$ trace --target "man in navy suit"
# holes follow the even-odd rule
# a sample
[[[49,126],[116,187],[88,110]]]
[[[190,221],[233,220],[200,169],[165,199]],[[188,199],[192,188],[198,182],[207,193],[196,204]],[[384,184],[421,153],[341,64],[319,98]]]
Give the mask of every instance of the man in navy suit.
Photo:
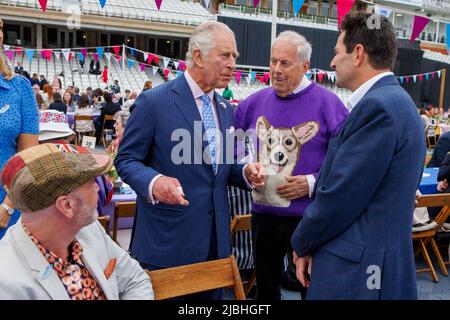
[[[352,111],[335,139],[330,142],[325,160],[315,187],[315,197],[313,203],[308,207],[291,240],[298,277],[302,284],[308,287],[307,299],[417,299],[416,277],[411,235],[412,221],[416,190],[421,179],[425,156],[425,142],[423,125],[413,101],[399,84],[391,71],[395,63],[397,50],[394,28],[387,18],[362,14],[348,16],[343,21],[331,67],[336,70],[337,86],[347,88],[354,92],[347,102]]]
[[[227,193],[227,184],[243,188],[265,184],[261,164],[247,164],[227,163],[226,141],[222,141],[227,131],[233,132],[233,118],[231,105],[213,90],[226,87],[232,78],[238,53],[233,32],[225,24],[210,21],[199,26],[191,36],[186,61],[188,68],[185,73],[174,80],[142,93],[135,102],[133,112],[127,124],[115,163],[119,176],[137,192],[137,214],[131,247],[131,251],[144,268],[153,270],[227,257],[231,254],[230,221]],[[220,295],[213,295],[206,298],[220,298]]]

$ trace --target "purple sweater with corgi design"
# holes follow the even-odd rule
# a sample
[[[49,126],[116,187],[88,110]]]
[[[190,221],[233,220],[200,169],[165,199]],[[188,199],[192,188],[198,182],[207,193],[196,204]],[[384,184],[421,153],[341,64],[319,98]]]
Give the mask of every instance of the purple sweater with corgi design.
[[[257,122],[261,130],[261,121],[264,117],[265,123],[270,130],[268,134],[263,136],[266,141],[262,141],[254,135],[252,139],[254,143],[258,140],[257,146],[254,144],[254,150],[271,143],[273,147],[264,152],[266,159],[258,159],[262,162],[280,161],[271,167],[275,168],[280,162],[284,165],[289,165],[289,161],[297,159],[296,164],[291,164],[292,176],[312,174],[317,180],[320,169],[325,157],[330,139],[336,136],[341,126],[348,115],[348,111],[337,95],[312,81],[309,86],[299,92],[283,98],[277,96],[271,87],[256,92],[240,103],[234,114],[235,128],[245,130],[252,129],[257,132]],[[270,181],[266,180],[266,190],[259,190],[258,194],[253,193],[253,202],[252,211],[256,213],[283,216],[302,216],[305,209],[313,200],[307,196],[290,201],[278,197],[275,187],[285,180],[286,170],[282,170],[283,176],[269,176]],[[293,134],[300,125],[308,122],[314,122],[313,128],[318,124],[318,131],[302,145],[300,143],[303,133]],[[291,131],[292,138],[288,138]],[[272,151],[276,150],[276,156]],[[300,151],[297,158],[298,149]],[[261,198],[266,198],[262,202]]]

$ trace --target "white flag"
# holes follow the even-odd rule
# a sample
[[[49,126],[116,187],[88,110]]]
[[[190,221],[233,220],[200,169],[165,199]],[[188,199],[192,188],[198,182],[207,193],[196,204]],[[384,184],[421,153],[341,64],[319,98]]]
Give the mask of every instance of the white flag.
[[[204,0],[205,4],[205,7],[208,8],[210,4],[210,0]]]
[[[159,67],[154,66],[152,67],[153,69],[153,75],[156,75],[157,71],[158,71]]]
[[[57,61],[60,61],[60,52],[58,51],[54,51],[55,57]]]
[[[164,68],[167,68],[170,61],[170,59],[168,58],[163,58]]]
[[[439,79],[441,76],[441,71],[437,71]]]
[[[67,62],[68,60],[69,62],[70,49],[63,49],[61,50]]]
[[[8,45],[3,45],[4,49],[5,50],[9,50],[10,48],[10,46]]]
[[[109,62],[110,62],[111,54],[112,53],[106,52],[108,53],[104,53],[104,54],[106,57],[108,61]]]
[[[148,58],[149,54],[144,52],[143,54],[144,56],[144,62],[147,63]]]
[[[251,78],[250,74],[249,73],[246,77],[246,80],[247,84],[251,84],[252,79]]]
[[[416,83],[417,76],[415,75],[414,74],[413,79],[414,83]]]
[[[179,62],[175,61],[173,61],[174,65],[176,70],[178,70],[179,64]]]

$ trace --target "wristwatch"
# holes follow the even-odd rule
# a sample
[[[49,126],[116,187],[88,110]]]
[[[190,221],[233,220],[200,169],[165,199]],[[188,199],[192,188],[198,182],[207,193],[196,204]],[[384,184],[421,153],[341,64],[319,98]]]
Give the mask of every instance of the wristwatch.
[[[14,209],[10,208],[7,204],[3,203],[0,206],[4,208],[10,216],[14,213]]]

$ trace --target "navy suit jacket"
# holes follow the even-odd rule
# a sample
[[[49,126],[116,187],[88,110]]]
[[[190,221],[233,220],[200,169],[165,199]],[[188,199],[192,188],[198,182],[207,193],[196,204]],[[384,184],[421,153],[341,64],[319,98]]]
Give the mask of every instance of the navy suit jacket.
[[[421,178],[425,156],[425,142],[423,125],[413,101],[401,87],[394,76],[386,76],[379,80],[355,107],[343,125],[338,136],[331,141],[316,185],[314,202],[305,210],[303,218],[294,233],[291,242],[298,256],[312,255],[312,267],[311,282],[307,295],[308,299],[417,299],[416,277],[411,235],[415,193]]]
[[[135,102],[135,107],[126,126],[124,136],[119,148],[115,163],[118,173],[124,182],[137,192],[137,218],[130,252],[141,262],[161,268],[198,262],[207,260],[210,247],[211,233],[214,223],[217,236],[217,254],[219,259],[229,255],[231,251],[230,226],[230,215],[228,207],[227,188],[228,183],[243,188],[247,188],[242,172],[243,164],[219,164],[217,176],[213,174],[212,166],[202,161],[202,151],[207,147],[207,141],[202,141],[201,132],[194,136],[194,122],[198,121],[203,132],[202,120],[193,96],[184,75],[174,80],[142,93]],[[160,203],[154,205],[149,202],[149,183],[158,174],[178,178],[190,206],[172,205]],[[221,96],[215,93],[216,108],[222,134],[233,125],[232,107]],[[172,161],[172,154],[185,156],[189,163],[177,164]],[[188,146],[182,151],[177,147],[183,140]],[[197,156],[201,161],[194,161]]]

